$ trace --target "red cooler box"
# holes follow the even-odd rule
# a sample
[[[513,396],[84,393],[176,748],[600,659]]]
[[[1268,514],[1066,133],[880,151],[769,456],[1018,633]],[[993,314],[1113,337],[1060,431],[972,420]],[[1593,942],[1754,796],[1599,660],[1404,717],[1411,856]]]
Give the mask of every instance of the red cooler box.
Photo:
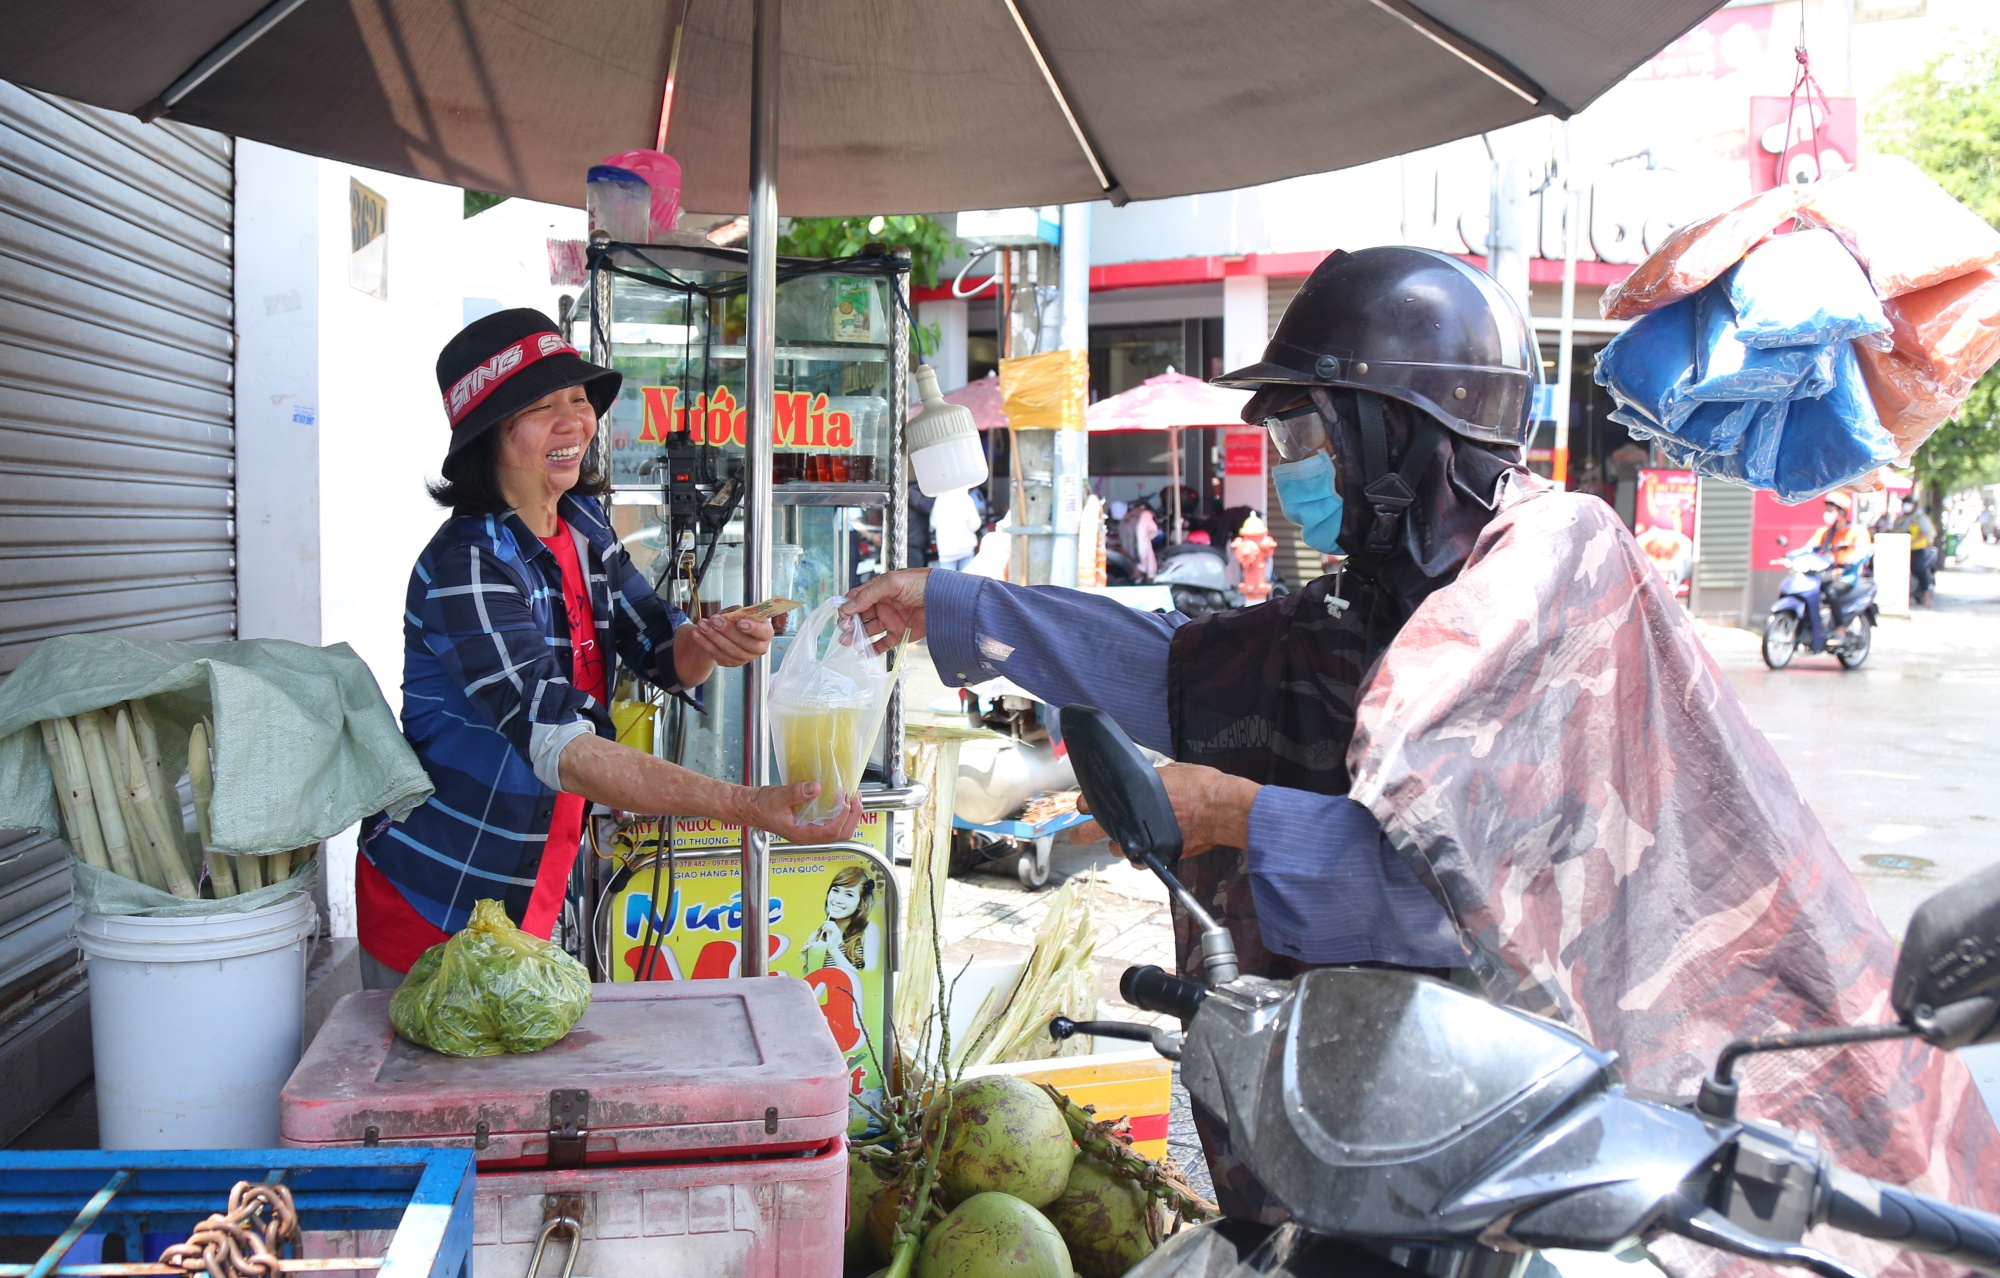
[[[597,985],[589,1011],[563,1041],[540,1053],[464,1059],[439,1055],[394,1036],[387,990],[351,994],[338,1003],[282,1092],[282,1139],[288,1148],[412,1144],[476,1149],[474,1278],[522,1278],[547,1223],[565,1214],[582,1221],[582,1240],[573,1273],[584,1278],[837,1278],[842,1264],[849,1078],[809,985],[793,977]],[[541,1268],[561,1275],[566,1231],[556,1230]]]

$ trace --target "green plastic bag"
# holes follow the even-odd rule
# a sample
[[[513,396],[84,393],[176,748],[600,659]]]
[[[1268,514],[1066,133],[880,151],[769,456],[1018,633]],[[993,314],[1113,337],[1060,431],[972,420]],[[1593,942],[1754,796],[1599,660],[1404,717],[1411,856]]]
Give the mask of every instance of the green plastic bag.
[[[591,1002],[591,987],[586,969],[558,946],[535,938],[514,926],[497,900],[476,901],[468,926],[448,940],[423,952],[392,998],[390,1014],[393,1027],[404,1038],[444,1054],[467,1057],[537,1052],[561,1040],[583,1015]]]

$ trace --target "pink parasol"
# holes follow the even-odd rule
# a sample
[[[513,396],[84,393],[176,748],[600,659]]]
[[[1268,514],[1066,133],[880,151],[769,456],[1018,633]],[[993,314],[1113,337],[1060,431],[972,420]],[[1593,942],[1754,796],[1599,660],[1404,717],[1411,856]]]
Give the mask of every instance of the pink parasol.
[[[1090,433],[1101,433],[1166,430],[1170,433],[1171,491],[1169,539],[1179,543],[1185,535],[1181,501],[1181,463],[1180,432],[1184,429],[1218,429],[1242,425],[1241,412],[1251,393],[1220,388],[1171,370],[1145,380],[1138,386],[1090,405],[1085,414]]]
[[[1141,385],[1089,405],[1085,416],[1091,433],[1242,426],[1241,412],[1249,397],[1249,392],[1214,387],[1198,379],[1171,370],[1145,380]]]
[[[978,430],[1005,429],[1009,423],[1003,408],[997,375],[991,373],[943,395],[943,401],[970,409]],[[921,410],[921,404],[912,403],[908,412],[912,417]]]

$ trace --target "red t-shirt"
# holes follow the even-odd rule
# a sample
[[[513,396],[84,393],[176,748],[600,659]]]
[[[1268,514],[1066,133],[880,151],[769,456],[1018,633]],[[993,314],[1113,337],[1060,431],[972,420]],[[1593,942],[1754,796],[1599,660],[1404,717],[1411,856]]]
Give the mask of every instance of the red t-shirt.
[[[356,871],[357,922],[361,947],[374,958],[397,971],[407,972],[424,950],[449,938],[413,908],[373,863],[357,850]],[[561,520],[553,536],[542,539],[558,562],[571,642],[573,686],[609,705],[608,679],[585,577],[573,533]],[[521,926],[524,930],[545,940],[551,935],[579,847],[587,801],[581,796],[559,791],[538,874]]]

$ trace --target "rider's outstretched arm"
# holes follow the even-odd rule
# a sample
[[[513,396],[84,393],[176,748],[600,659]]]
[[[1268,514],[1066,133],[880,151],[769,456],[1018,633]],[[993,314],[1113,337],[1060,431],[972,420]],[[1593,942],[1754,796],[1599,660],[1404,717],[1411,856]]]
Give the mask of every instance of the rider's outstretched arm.
[[[929,577],[924,606],[930,653],[939,674],[948,686],[964,686],[1003,676],[1053,707],[1086,703],[1108,712],[1135,741],[1163,754],[1171,749],[1167,709],[1167,658],[1172,632],[1187,621],[1186,617],[1136,611],[1110,598],[1057,587],[1023,587],[958,572],[934,570]]]

